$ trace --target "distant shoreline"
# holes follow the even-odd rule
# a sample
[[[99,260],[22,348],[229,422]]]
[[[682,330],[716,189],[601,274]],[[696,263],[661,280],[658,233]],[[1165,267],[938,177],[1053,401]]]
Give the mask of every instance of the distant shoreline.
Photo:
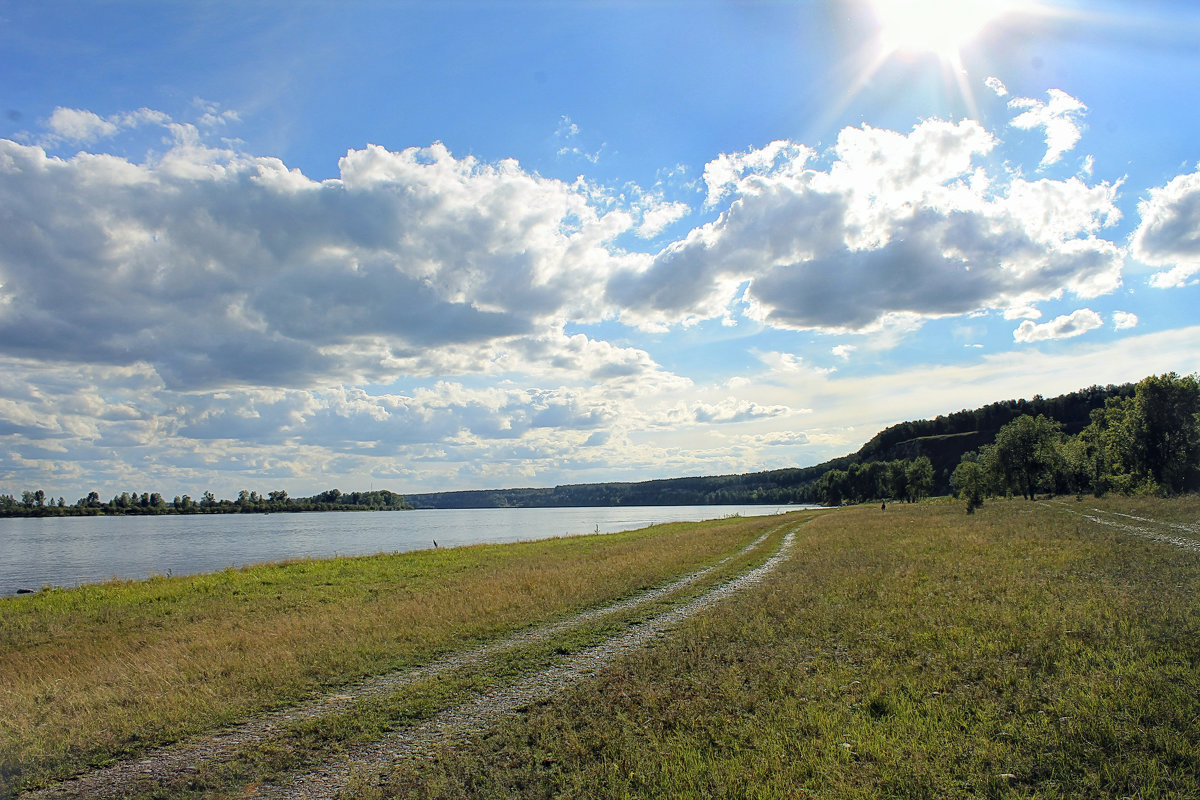
[[[287,514],[383,511],[400,511],[413,510],[412,507],[387,507],[347,506],[324,508],[307,508],[303,507],[262,509],[258,508],[221,507],[183,510],[169,507],[148,509],[139,507],[121,510],[106,508],[94,509],[69,506],[61,507],[51,506],[13,511],[6,509],[0,511],[0,518],[37,518],[147,516],[177,516],[233,514],[264,514],[283,513]]]

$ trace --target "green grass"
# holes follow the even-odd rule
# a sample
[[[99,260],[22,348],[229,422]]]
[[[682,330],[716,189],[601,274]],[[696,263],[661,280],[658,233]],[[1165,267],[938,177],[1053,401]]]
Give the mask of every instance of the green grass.
[[[123,786],[123,796],[135,800],[142,798],[190,798],[239,797],[263,782],[310,769],[330,754],[375,741],[390,731],[424,722],[440,711],[544,669],[577,652],[688,599],[765,560],[776,549],[787,525],[779,527],[760,548],[727,560],[702,579],[674,593],[570,629],[550,639],[503,651],[481,662],[444,674],[413,682],[387,695],[360,700],[346,711],[325,717],[286,724],[268,742],[245,746],[219,764],[202,764],[194,770],[164,779],[137,779]]]
[[[1042,502],[997,501],[968,518],[958,503],[847,509],[820,517],[800,531],[796,554],[770,580],[690,622],[675,637],[622,660],[601,675],[466,747],[447,748],[433,762],[405,763],[381,776],[363,775],[346,796],[373,798],[657,798],[662,797],[839,798],[1043,797],[1183,798],[1200,796],[1200,561],[1198,554],[1096,525]],[[1175,521],[1195,522],[1195,498],[1171,502],[1105,498],[1104,508]]]
[[[622,533],[363,558],[310,561],[226,571],[212,575],[105,584],[0,600],[0,795],[221,726],[265,709],[281,707],[356,679],[430,661],[437,655],[634,594],[726,556],[779,523],[779,518],[735,518],[706,524],[686,523]]]

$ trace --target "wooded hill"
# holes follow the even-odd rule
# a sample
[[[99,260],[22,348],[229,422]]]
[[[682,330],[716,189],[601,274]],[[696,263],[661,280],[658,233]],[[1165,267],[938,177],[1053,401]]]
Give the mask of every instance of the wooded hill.
[[[856,452],[814,466],[730,475],[653,480],[644,482],[580,484],[537,489],[528,488],[448,492],[406,495],[407,501],[416,508],[559,507],[637,505],[778,504],[822,502],[815,483],[828,471],[878,461],[911,461],[923,456],[930,460],[934,473],[933,494],[949,494],[949,479],[964,454],[992,442],[1000,428],[1022,415],[1042,415],[1061,423],[1063,433],[1076,434],[1090,423],[1092,410],[1102,408],[1108,398],[1133,396],[1136,384],[1096,386],[1056,397],[999,401],[974,410],[963,410],[931,419],[903,422],[882,430]]]

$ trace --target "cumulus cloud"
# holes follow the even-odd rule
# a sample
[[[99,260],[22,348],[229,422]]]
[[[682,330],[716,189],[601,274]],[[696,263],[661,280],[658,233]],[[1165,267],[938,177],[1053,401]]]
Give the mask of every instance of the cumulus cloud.
[[[1130,312],[1120,311],[1114,311],[1112,315],[1114,330],[1124,330],[1136,327],[1139,321],[1137,315]]]
[[[816,154],[812,149],[789,141],[778,140],[760,149],[750,149],[744,152],[721,155],[706,165],[702,179],[707,188],[706,206],[714,206],[731,193],[745,191],[755,176],[777,173],[781,170],[794,170],[802,168],[805,162]]]
[[[1148,198],[1138,203],[1138,210],[1141,220],[1132,237],[1132,255],[1145,264],[1165,269],[1151,276],[1151,284],[1161,288],[1179,287],[1187,284],[1200,269],[1200,169],[1194,172],[1177,176],[1163,186],[1150,189]]]
[[[1026,319],[1013,333],[1014,341],[1021,343],[1029,343],[1046,340],[1070,338],[1082,335],[1103,325],[1103,321],[1100,315],[1090,309],[1078,309],[1070,315],[1062,315],[1046,323],[1038,324]]]
[[[1045,167],[1058,162],[1064,153],[1074,148],[1081,137],[1081,118],[1087,107],[1077,99],[1058,89],[1050,89],[1048,93],[1049,100],[1045,102],[1032,98],[1015,97],[1007,103],[1011,109],[1025,109],[1009,123],[1013,126],[1024,130],[1043,129],[1047,150],[1039,166]]]
[[[178,145],[157,161],[138,165],[114,156],[82,153],[68,159],[52,158],[41,148],[0,139],[0,205],[6,209],[6,246],[0,256],[0,343],[10,355],[115,364],[151,363],[173,387],[209,387],[227,384],[306,385],[314,381],[385,380],[397,374],[397,365],[446,353],[547,336],[567,315],[577,320],[597,319],[603,276],[634,258],[611,247],[610,241],[636,224],[629,212],[596,207],[586,188],[532,175],[510,160],[491,165],[454,157],[440,144],[394,152],[375,146],[350,151],[340,162],[341,179],[317,182],[271,158],[254,158],[204,146],[193,127],[181,126]]]
[[[57,107],[46,122],[50,132],[48,141],[52,143],[65,142],[87,144],[102,138],[112,137],[122,130],[145,124],[167,125],[170,121],[168,115],[151,109],[143,108],[130,113],[116,114],[104,117],[87,110]]]
[[[662,232],[666,228],[689,214],[691,210],[689,206],[681,202],[669,202],[659,199],[641,210],[642,221],[637,228],[637,234],[643,238],[653,238]]]
[[[1000,97],[1004,97],[1008,95],[1009,91],[1003,82],[998,77],[990,76],[985,79],[985,84],[991,89]]]
[[[995,177],[979,162],[993,150],[995,139],[976,122],[928,120],[905,134],[865,126],[841,131],[828,169],[810,166],[811,150],[775,142],[763,150],[716,159],[705,172],[711,196],[737,195],[726,212],[649,259],[617,269],[609,283],[607,299],[626,322],[650,328],[722,316],[744,287],[749,316],[774,328],[862,331],[880,330],[894,321],[964,314],[987,308],[1021,307],[1069,291],[1084,299],[1108,293],[1120,285],[1125,250],[1096,234],[1120,219],[1115,203],[1119,186],[1106,183],[1089,186],[1080,179],[1028,181],[1004,172]]]

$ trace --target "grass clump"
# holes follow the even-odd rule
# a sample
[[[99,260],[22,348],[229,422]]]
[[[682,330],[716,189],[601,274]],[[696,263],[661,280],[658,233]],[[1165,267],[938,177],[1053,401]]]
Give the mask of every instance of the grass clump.
[[[363,776],[348,794],[368,798],[612,798],[691,797],[787,798],[1098,797],[1172,798],[1198,796],[1200,746],[1200,561],[1195,552],[1123,534],[1042,502],[998,501],[967,518],[952,504],[853,508],[822,516],[799,530],[796,553],[773,577],[690,622],[673,638],[624,659],[591,681],[467,747],[446,749],[436,761],[403,764],[381,776]],[[1178,522],[1188,518],[1188,502],[1148,501],[1128,513]]]

